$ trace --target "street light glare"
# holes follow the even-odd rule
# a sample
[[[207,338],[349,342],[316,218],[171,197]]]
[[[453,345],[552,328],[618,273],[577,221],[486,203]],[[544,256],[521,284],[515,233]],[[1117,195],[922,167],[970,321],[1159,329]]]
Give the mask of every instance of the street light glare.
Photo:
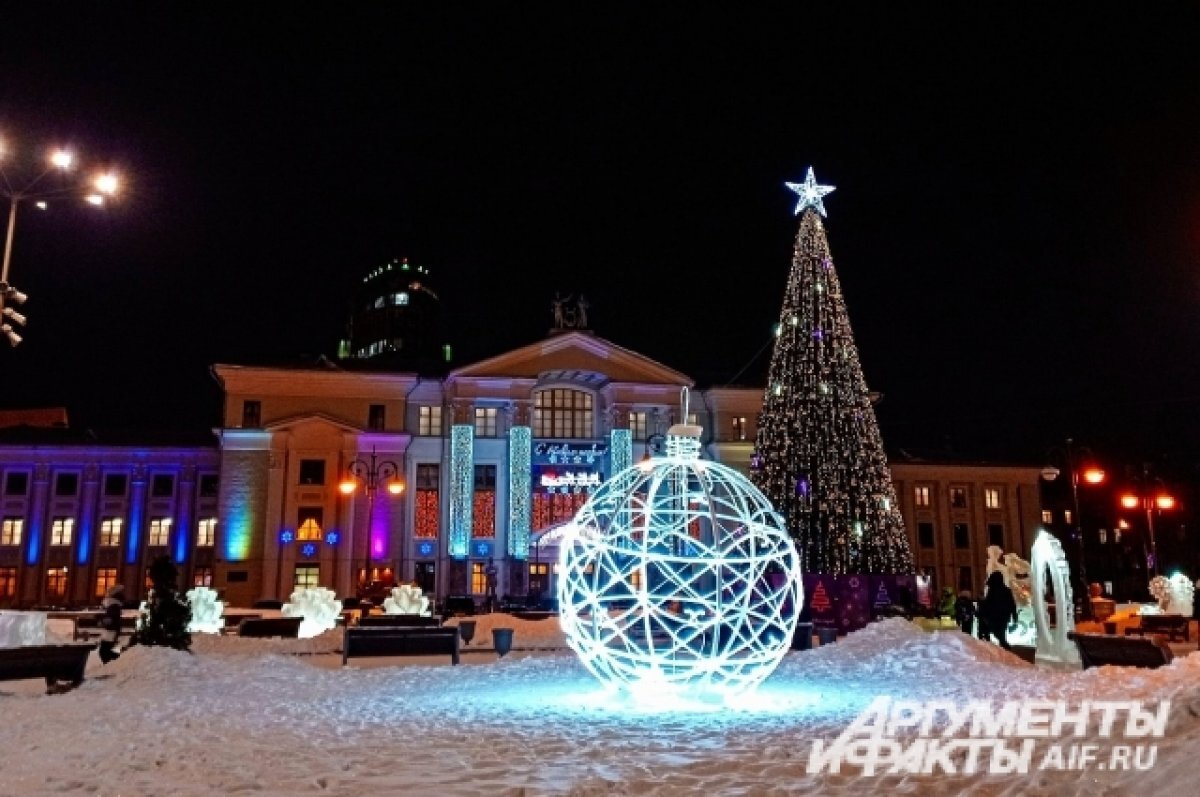
[[[56,167],[64,169],[70,168],[74,159],[72,154],[65,150],[56,150],[51,156],[51,163]]]
[[[339,489],[344,495],[349,495],[355,492],[356,486],[355,482],[347,480],[340,483],[339,485]]]
[[[1123,507],[1127,509],[1134,509],[1138,507],[1140,502],[1137,496],[1131,495],[1123,495],[1120,500]]]
[[[95,187],[103,193],[111,195],[117,191],[118,183],[117,177],[110,173],[98,176],[95,181]]]
[[[1105,478],[1105,472],[1101,469],[1093,467],[1086,470],[1084,474],[1084,480],[1090,484],[1099,484],[1103,482]]]
[[[104,197],[99,194],[91,194],[86,197],[86,201],[91,204],[95,206],[102,206],[104,203]]]
[[[1175,500],[1173,496],[1167,495],[1156,495],[1155,502],[1159,509],[1167,510],[1175,507]]]
[[[393,495],[398,495],[403,492],[405,486],[401,483],[393,481],[388,484],[388,491]]]

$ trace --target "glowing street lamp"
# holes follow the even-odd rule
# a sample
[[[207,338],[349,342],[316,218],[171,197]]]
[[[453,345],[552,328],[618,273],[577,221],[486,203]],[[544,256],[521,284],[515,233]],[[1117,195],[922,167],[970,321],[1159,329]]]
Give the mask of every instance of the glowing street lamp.
[[[74,153],[64,149],[53,150],[47,157],[47,166],[24,179],[5,168],[12,160],[13,150],[0,141],[0,195],[9,199],[9,208],[2,269],[0,269],[0,330],[14,347],[23,340],[9,322],[24,326],[26,317],[15,311],[12,306],[22,304],[28,297],[9,283],[11,256],[19,203],[28,200],[36,207],[45,210],[48,206],[47,199],[78,194],[85,186],[67,175],[75,163]],[[83,192],[84,200],[94,206],[100,206],[118,191],[119,180],[115,174],[108,172],[96,176],[91,182],[90,189]],[[56,181],[45,179],[54,171],[60,175]]]
[[[1078,489],[1081,477],[1086,484],[1095,486],[1104,483],[1106,476],[1105,472],[1093,464],[1083,465],[1080,459],[1084,456],[1091,457],[1091,451],[1085,448],[1081,449],[1074,447],[1072,438],[1067,438],[1061,453],[1064,457],[1071,489],[1072,507],[1073,535],[1078,544],[1079,556],[1079,573],[1083,588],[1081,599],[1081,619],[1093,619],[1090,588],[1086,570],[1086,555],[1085,540],[1081,524],[1079,494]],[[1043,479],[1049,481],[1056,479],[1060,474],[1059,468],[1049,466],[1040,471]]]
[[[348,466],[346,479],[340,483],[339,490],[346,496],[353,495],[361,483],[367,500],[367,533],[366,558],[363,581],[364,592],[369,591],[371,581],[372,551],[373,543],[371,525],[373,521],[375,496],[380,487],[384,487],[390,495],[399,496],[406,488],[400,476],[400,467],[392,460],[379,460],[373,447],[369,460],[357,458]]]
[[[1148,539],[1150,546],[1150,557],[1151,578],[1158,575],[1158,560],[1154,524],[1153,520],[1155,511],[1172,510],[1176,504],[1175,498],[1167,492],[1164,485],[1160,482],[1156,485],[1143,484],[1140,492],[1127,492],[1121,495],[1120,500],[1121,506],[1127,509],[1144,509],[1146,516]]]

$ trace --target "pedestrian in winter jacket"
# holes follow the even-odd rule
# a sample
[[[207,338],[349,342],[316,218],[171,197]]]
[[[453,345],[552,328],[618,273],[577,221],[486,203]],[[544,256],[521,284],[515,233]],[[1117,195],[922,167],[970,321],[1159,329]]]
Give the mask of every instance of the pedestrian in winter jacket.
[[[956,621],[963,633],[970,635],[974,624],[976,609],[975,603],[969,590],[961,590],[955,603],[955,617]]]
[[[1011,649],[1006,637],[1008,625],[1017,620],[1017,606],[1012,592],[1005,582],[1003,573],[996,569],[988,577],[984,596],[978,607],[978,616],[980,620],[981,630],[995,636],[1000,646],[1005,649]]]
[[[116,650],[121,628],[121,618],[124,600],[124,589],[122,585],[115,585],[107,591],[106,596],[102,604],[104,615],[100,622],[102,631],[99,652],[100,659],[105,664],[119,657],[120,653]]]

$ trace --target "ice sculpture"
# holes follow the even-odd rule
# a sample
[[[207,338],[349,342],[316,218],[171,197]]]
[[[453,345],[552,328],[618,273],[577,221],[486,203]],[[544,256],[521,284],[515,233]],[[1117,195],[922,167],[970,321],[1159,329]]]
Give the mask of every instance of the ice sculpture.
[[[1032,599],[1037,632],[1036,662],[1064,665],[1076,665],[1080,663],[1079,652],[1074,642],[1068,636],[1075,628],[1073,594],[1070,583],[1070,572],[1066,557],[1059,540],[1044,529],[1040,529],[1032,547]],[[1056,623],[1051,627],[1046,596],[1048,575],[1055,603]]]
[[[677,424],[667,432],[666,455],[622,470],[597,489],[566,530],[560,550],[558,593],[561,623],[570,645],[587,669],[607,686],[624,688],[638,696],[666,697],[683,692],[735,694],[753,688],[772,672],[789,648],[803,599],[798,556],[782,519],[761,492],[741,474],[719,463],[699,460],[701,427]]]
[[[283,605],[282,612],[284,617],[303,617],[298,634],[300,638],[308,638],[316,636],[335,627],[341,612],[342,606],[332,590],[321,587],[296,589],[290,596],[290,602]]]
[[[429,600],[418,586],[407,584],[403,584],[391,590],[391,596],[385,599],[383,606],[385,614],[403,614],[425,616],[430,616]]]
[[[1003,553],[999,546],[989,546],[985,577],[995,570],[1002,571],[1005,583],[1012,592],[1017,608],[1017,620],[1015,626],[1010,627],[1007,634],[1007,640],[1011,645],[1036,647],[1037,637],[1037,625],[1031,595],[1031,564],[1013,553]]]
[[[209,587],[197,586],[187,592],[186,597],[191,609],[192,618],[187,630],[192,633],[219,633],[224,625],[223,611],[224,603],[217,599],[217,592]]]
[[[1156,599],[1157,605],[1152,607],[1144,606],[1139,610],[1139,614],[1163,613],[1178,614],[1191,617],[1193,613],[1195,587],[1189,578],[1180,573],[1176,573],[1169,578],[1159,575],[1151,579],[1149,583],[1150,594]]]

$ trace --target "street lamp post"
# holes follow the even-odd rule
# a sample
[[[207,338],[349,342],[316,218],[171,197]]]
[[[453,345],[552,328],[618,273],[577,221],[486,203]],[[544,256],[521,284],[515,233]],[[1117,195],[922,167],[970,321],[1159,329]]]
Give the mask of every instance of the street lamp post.
[[[26,317],[11,306],[23,304],[28,297],[9,283],[11,258],[19,205],[23,202],[32,202],[40,209],[46,209],[48,200],[81,193],[89,205],[100,206],[118,191],[118,179],[111,171],[95,175],[90,182],[78,182],[67,177],[75,163],[74,154],[64,149],[57,149],[49,154],[46,167],[25,180],[5,167],[13,158],[11,150],[0,140],[0,196],[6,197],[9,203],[3,260],[0,270],[0,330],[14,347],[24,340],[13,328],[10,322],[24,326]],[[52,181],[45,179],[53,172],[59,172],[60,178],[55,185],[48,185]]]
[[[1101,469],[1092,465],[1081,468],[1081,456],[1091,456],[1090,449],[1075,447],[1073,439],[1067,438],[1062,453],[1067,467],[1072,503],[1072,534],[1076,541],[1079,554],[1079,577],[1084,589],[1081,595],[1081,619],[1089,620],[1093,619],[1090,590],[1086,567],[1086,546],[1082,526],[1079,496],[1079,482],[1081,478],[1088,484],[1095,485],[1103,483],[1107,474]],[[1041,471],[1042,478],[1048,481],[1056,479],[1061,473],[1056,467],[1048,466]]]
[[[376,493],[380,487],[385,487],[390,494],[397,495],[402,493],[405,486],[400,476],[401,470],[393,460],[379,460],[373,447],[368,461],[360,457],[352,461],[347,469],[348,477],[338,486],[342,493],[348,496],[356,491],[358,484],[362,485],[367,501],[366,555],[363,582],[363,592],[369,594],[373,553],[372,526]]]
[[[1149,546],[1150,579],[1158,575],[1158,559],[1154,523],[1154,512],[1173,509],[1175,505],[1175,498],[1167,492],[1161,479],[1151,479],[1148,467],[1143,466],[1143,476],[1138,482],[1139,489],[1135,492],[1129,490],[1121,496],[1120,503],[1125,509],[1135,509],[1140,508],[1145,511]]]

